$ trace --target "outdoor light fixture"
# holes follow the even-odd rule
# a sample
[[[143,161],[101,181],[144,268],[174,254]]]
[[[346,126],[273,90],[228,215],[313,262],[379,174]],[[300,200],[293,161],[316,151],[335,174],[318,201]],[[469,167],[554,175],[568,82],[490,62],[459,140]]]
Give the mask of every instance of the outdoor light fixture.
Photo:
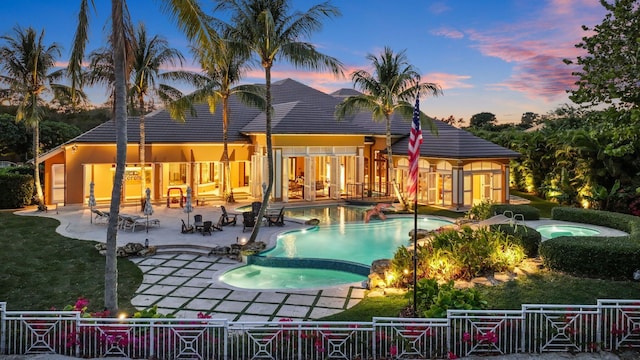
[[[145,248],[148,248],[149,246],[149,239],[145,239],[145,243],[144,244]]]
[[[244,245],[247,243],[247,239],[243,237],[244,238],[241,238],[237,237],[236,240],[237,244]]]
[[[75,144],[71,147],[72,153],[76,153],[76,152],[78,148],[76,144]]]

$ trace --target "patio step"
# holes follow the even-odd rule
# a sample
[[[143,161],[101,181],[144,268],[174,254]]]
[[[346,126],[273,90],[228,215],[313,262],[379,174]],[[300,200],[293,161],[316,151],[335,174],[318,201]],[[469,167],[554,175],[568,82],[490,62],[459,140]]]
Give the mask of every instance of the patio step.
[[[160,245],[156,246],[156,254],[165,254],[169,253],[176,254],[174,253],[199,255],[208,256],[210,252],[213,248],[208,246],[196,245],[181,244],[179,245]]]

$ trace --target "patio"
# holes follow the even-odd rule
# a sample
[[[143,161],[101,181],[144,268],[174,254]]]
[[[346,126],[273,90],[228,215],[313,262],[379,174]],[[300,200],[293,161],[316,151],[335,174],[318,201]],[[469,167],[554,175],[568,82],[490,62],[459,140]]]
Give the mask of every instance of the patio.
[[[299,320],[313,320],[344,311],[364,299],[365,289],[358,284],[322,289],[289,290],[283,291],[237,289],[216,280],[225,271],[243,264],[227,257],[209,256],[209,251],[218,246],[229,246],[250,237],[250,231],[244,232],[240,214],[236,225],[223,226],[223,231],[213,231],[211,236],[204,236],[200,233],[181,233],[183,219],[193,225],[194,215],[201,214],[204,221],[213,221],[215,225],[222,214],[221,204],[201,206],[194,206],[194,211],[189,214],[184,213],[182,208],[168,208],[162,204],[156,204],[154,208],[153,218],[159,220],[159,226],[148,227],[148,233],[144,227],[131,230],[118,230],[117,247],[132,243],[144,244],[148,238],[149,245],[159,247],[158,253],[151,256],[130,258],[144,273],[143,280],[131,302],[140,310],[156,305],[161,313],[174,315],[180,318],[195,318],[199,312],[209,314],[216,319],[227,319],[233,321],[267,321],[288,318]],[[43,216],[58,219],[61,223],[56,231],[69,238],[105,242],[107,225],[103,222],[96,223],[91,217],[96,215],[88,208],[68,206],[44,213],[34,210],[20,211],[19,215],[32,216]],[[278,233],[304,227],[301,222],[287,218],[284,226],[269,226],[265,223],[261,226],[258,240],[266,243],[268,247],[274,245]],[[143,216],[139,207],[130,206],[119,209],[124,214]],[[227,211],[230,215],[237,213],[235,209],[249,203],[237,203],[232,206],[226,205]],[[98,207],[104,212],[109,212],[107,207]],[[274,204],[279,208],[282,204]]]

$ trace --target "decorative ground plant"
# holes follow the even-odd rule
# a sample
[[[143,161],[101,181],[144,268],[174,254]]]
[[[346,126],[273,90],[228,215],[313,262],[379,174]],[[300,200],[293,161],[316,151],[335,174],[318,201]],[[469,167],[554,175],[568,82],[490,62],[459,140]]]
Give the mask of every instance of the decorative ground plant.
[[[500,272],[513,270],[525,257],[523,247],[517,245],[513,235],[505,234],[497,231],[493,232],[483,228],[474,230],[469,227],[463,227],[462,231],[453,229],[440,232],[434,232],[430,241],[426,241],[417,247],[418,264],[417,273],[418,278],[432,278],[440,281],[461,280],[469,280],[475,277]],[[397,250],[392,261],[391,271],[394,279],[394,286],[410,286],[413,281],[413,252],[403,247]]]
[[[458,289],[454,287],[454,282],[450,281],[441,285],[434,279],[422,279],[418,281],[416,288],[416,306],[417,316],[421,316],[427,318],[441,318],[446,316],[448,309],[462,309],[466,310],[487,309],[487,301],[484,300],[479,292],[473,288],[463,289]],[[408,299],[413,299],[413,289],[406,294]]]

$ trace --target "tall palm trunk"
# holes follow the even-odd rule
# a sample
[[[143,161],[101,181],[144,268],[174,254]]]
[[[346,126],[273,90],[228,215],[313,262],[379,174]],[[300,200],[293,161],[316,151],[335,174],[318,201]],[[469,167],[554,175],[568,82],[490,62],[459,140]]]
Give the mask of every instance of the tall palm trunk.
[[[230,165],[228,150],[228,105],[229,97],[225,95],[222,100],[223,110],[222,108],[223,131],[223,152],[224,172],[224,176],[223,193],[225,197],[225,201],[230,202],[234,201],[232,193],[231,181],[230,176],[231,176]]]
[[[140,110],[139,121],[139,132],[140,136],[139,149],[139,158],[141,173],[141,198],[145,198],[146,180],[146,145],[145,124],[144,101],[144,94],[141,92],[138,97],[139,106]]]
[[[387,159],[387,170],[389,175],[389,181],[392,186],[395,193],[403,209],[406,209],[406,202],[404,198],[403,193],[400,189],[398,184],[396,180],[396,175],[395,170],[393,164],[393,159],[391,139],[391,119],[389,114],[385,115],[386,119],[386,137]]]
[[[268,174],[268,183],[263,195],[263,200],[257,218],[256,222],[249,240],[249,243],[255,242],[257,237],[262,220],[266,211],[273,187],[274,177],[273,154],[272,147],[271,110],[271,74],[270,69],[272,68],[268,65],[264,66],[265,70],[265,90],[266,88],[265,98],[267,106],[265,111],[266,119],[266,136],[267,152]]]
[[[43,193],[40,176],[39,144],[40,140],[39,139],[39,121],[35,120],[33,124],[33,145],[34,167],[34,183],[36,191],[36,201],[39,207],[44,205],[43,197]]]
[[[106,242],[107,246],[105,268],[105,307],[114,314],[118,309],[118,295],[117,291],[118,279],[116,250],[117,240],[117,228],[120,203],[126,163],[127,141],[127,121],[126,98],[125,66],[126,62],[124,36],[124,23],[123,0],[112,0],[112,17],[114,74],[115,78],[114,95],[114,109],[116,132],[116,167],[111,197],[110,214]]]

